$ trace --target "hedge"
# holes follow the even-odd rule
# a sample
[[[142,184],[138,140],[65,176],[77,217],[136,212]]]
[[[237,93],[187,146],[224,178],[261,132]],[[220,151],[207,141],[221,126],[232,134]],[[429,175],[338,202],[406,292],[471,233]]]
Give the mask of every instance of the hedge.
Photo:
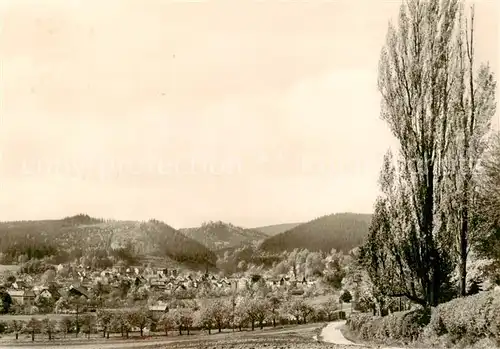
[[[440,305],[433,310],[431,321],[429,325],[429,334],[439,336],[447,335],[452,342],[463,341],[467,343],[473,343],[485,338],[490,338],[500,342],[500,293],[493,291],[481,293],[471,296],[456,299]]]
[[[350,330],[355,333],[363,340],[389,340],[414,341],[418,340],[425,341],[437,339],[452,344],[458,343],[470,345],[487,339],[500,344],[500,292],[494,291],[481,293],[471,296],[456,299],[438,306],[429,311],[422,308],[403,312],[394,313],[384,317],[375,317],[370,314],[352,314],[348,319],[347,324]]]
[[[362,327],[374,319],[374,318],[371,314],[361,313],[352,313],[348,318],[346,322],[346,323],[350,330],[356,333],[360,333]]]
[[[422,309],[413,310],[393,313],[384,317],[375,317],[370,314],[352,314],[348,319],[347,324],[350,330],[358,334],[363,340],[384,340],[388,339],[397,340],[406,340],[415,341],[421,334],[425,326],[430,320],[430,316],[429,312]]]

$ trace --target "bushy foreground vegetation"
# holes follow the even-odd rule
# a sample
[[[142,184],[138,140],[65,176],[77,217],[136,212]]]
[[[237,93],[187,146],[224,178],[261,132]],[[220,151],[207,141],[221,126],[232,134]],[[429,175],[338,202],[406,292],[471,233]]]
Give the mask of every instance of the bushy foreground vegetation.
[[[350,330],[363,340],[374,340],[385,342],[393,340],[406,343],[414,342],[441,347],[445,345],[454,345],[471,346],[485,340],[492,345],[500,345],[500,293],[496,291],[489,291],[466,297],[455,299],[449,302],[441,304],[431,310],[420,308],[403,312],[397,312],[383,317],[379,317],[364,313],[352,314],[348,319],[347,324]]]
[[[410,342],[418,339],[424,327],[429,321],[430,316],[429,312],[423,309],[413,310],[393,313],[384,317],[378,317],[365,313],[355,313],[349,316],[347,323],[349,329],[363,340],[372,340],[383,341],[392,340],[404,342]]]
[[[496,291],[480,293],[476,295],[454,300],[440,305],[434,309],[431,319],[425,334],[430,337],[444,337],[449,341],[453,343],[462,342],[467,345],[477,342],[484,338],[495,340],[498,346],[500,343],[500,293]]]

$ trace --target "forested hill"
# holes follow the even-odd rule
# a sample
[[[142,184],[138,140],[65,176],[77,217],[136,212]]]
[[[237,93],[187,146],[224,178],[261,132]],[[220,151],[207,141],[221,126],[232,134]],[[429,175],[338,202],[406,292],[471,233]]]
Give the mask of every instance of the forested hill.
[[[273,236],[284,232],[294,228],[303,223],[282,223],[284,224],[279,224],[260,227],[254,228],[254,230],[257,230],[269,236]]]
[[[236,226],[230,223],[226,223],[219,221],[215,222],[209,222],[203,223],[200,227],[183,229],[179,230],[188,237],[199,242],[213,251],[221,249],[244,246],[245,245],[253,245],[265,239],[269,236],[258,230],[254,229],[248,229]]]
[[[165,223],[155,220],[145,222],[131,221],[111,221],[93,218],[86,215],[79,215],[59,220],[5,222],[0,223],[0,252],[4,260],[16,261],[20,258],[42,258],[51,256],[57,263],[73,260],[82,256],[97,259],[99,264],[111,259],[121,259],[131,263],[139,263],[143,258],[151,256],[160,257],[182,263],[214,266],[216,259],[215,254],[201,244],[189,238]]]
[[[310,251],[323,251],[327,252],[333,249],[339,250],[347,252],[362,244],[363,240],[367,236],[372,214],[338,213],[318,218],[306,223],[301,224],[283,233],[271,237],[262,242],[259,248],[261,251],[277,253],[275,252],[291,251],[296,248],[301,249],[307,249]]]

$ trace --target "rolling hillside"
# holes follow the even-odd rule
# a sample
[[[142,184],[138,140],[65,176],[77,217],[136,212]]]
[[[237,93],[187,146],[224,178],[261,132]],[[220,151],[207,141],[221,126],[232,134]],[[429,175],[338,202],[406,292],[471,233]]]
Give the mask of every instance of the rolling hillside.
[[[215,254],[199,243],[189,238],[163,222],[152,220],[147,222],[127,221],[108,221],[92,218],[86,215],[80,215],[59,220],[7,222],[0,223],[0,252],[9,258],[16,259],[21,255],[25,255],[29,258],[41,258],[52,255],[59,262],[70,260],[83,256],[100,258],[111,256],[141,260],[149,256],[160,257],[182,263],[196,264],[214,266],[216,259]]]
[[[215,222],[210,222],[202,224],[200,227],[194,228],[181,229],[180,231],[188,237],[204,245],[213,251],[217,250],[246,245],[254,245],[263,240],[269,237],[269,236],[255,229],[248,229],[232,225],[232,224],[219,221]]]
[[[333,248],[347,252],[360,245],[368,232],[371,216],[370,214],[339,213],[321,217],[306,223],[301,224],[283,233],[271,237],[262,242],[258,249],[265,252],[276,253],[287,251],[291,251],[296,248],[305,248],[311,251],[323,251],[328,252]]]
[[[285,223],[283,224],[279,224],[273,225],[254,228],[253,229],[261,232],[269,236],[273,236],[284,232],[290,230],[303,223]]]

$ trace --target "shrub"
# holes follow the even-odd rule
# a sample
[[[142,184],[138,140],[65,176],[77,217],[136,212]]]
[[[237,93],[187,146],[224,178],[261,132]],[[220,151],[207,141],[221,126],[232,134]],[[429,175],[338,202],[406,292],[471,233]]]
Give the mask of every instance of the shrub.
[[[371,314],[361,313],[354,313],[349,316],[346,323],[350,330],[357,333],[360,332],[361,328],[366,324],[373,320],[373,316]]]
[[[452,343],[461,341],[465,344],[471,344],[486,338],[500,339],[500,296],[494,292],[485,292],[451,301],[440,305],[434,309],[429,326],[428,336],[440,336],[447,335]]]
[[[345,311],[335,311],[331,316],[331,320],[329,321],[333,321],[346,320],[346,315]]]
[[[8,332],[8,327],[6,322],[0,321],[0,334],[2,334]]]
[[[340,300],[345,303],[350,303],[352,299],[352,296],[349,291],[345,290],[340,297]]]
[[[414,341],[419,337],[430,320],[430,313],[423,309],[410,310],[412,311],[396,312],[384,317],[374,317],[370,314],[352,314],[347,321],[350,330],[358,334],[361,338],[366,340],[375,339],[383,341],[387,339],[410,341]]]
[[[418,308],[419,309],[402,312],[404,314],[401,323],[401,329],[400,338],[407,338],[413,341],[420,337],[423,331],[430,321],[431,315],[429,309]]]
[[[420,308],[413,310],[393,313],[384,317],[374,317],[369,314],[354,314],[349,317],[347,323],[351,331],[358,334],[363,340],[379,340],[383,341],[389,339],[407,342],[419,340],[429,343],[438,343],[440,347],[450,344],[461,344],[468,347],[477,343],[489,343],[493,341],[500,342],[500,295],[494,291],[480,293],[475,295],[457,299],[441,304],[431,311]]]

